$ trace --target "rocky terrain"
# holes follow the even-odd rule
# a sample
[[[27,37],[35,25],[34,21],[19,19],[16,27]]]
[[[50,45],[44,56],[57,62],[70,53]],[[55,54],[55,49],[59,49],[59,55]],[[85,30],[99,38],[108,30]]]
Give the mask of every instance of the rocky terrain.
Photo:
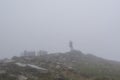
[[[43,54],[38,56],[30,57],[25,56],[19,57],[14,57],[11,59],[10,60],[8,59],[0,61],[0,80],[120,80],[120,62],[112,61],[100,58],[90,54],[85,54],[80,51],[76,50],[72,50],[72,51],[64,53],[59,53]]]

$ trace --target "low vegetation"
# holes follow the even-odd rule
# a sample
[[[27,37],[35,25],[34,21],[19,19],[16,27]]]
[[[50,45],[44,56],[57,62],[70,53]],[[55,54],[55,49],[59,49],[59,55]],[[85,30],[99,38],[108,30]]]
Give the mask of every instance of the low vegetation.
[[[30,57],[31,58],[25,57],[14,57],[12,58],[12,62],[6,63],[1,63],[0,70],[4,70],[6,72],[4,73],[0,73],[0,80],[120,80],[120,63],[118,62],[107,60],[100,58],[90,54],[85,55],[80,51],[74,50],[69,52],[63,53],[45,54],[45,55]],[[42,71],[35,69],[34,69],[27,67],[21,67],[15,64],[17,62],[26,64],[30,64],[35,65],[39,67],[45,68],[48,71]]]

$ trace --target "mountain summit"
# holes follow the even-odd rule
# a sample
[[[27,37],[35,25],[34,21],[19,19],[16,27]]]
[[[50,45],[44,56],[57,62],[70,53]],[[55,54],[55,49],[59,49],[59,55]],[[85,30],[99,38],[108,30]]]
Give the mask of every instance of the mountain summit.
[[[85,54],[82,52],[78,50],[73,49],[72,45],[72,43],[70,43],[70,47],[72,50],[68,51],[70,52],[60,53],[42,54],[38,56],[28,56],[14,57],[9,61],[10,60],[5,61],[1,61],[0,64],[0,80],[37,80],[119,80],[120,78],[120,62],[112,61],[108,60],[95,56],[91,54]]]

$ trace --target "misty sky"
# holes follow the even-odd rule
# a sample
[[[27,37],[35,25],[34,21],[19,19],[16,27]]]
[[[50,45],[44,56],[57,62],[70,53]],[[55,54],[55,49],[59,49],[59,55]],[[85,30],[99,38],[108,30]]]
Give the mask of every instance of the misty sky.
[[[14,55],[19,55],[22,51],[27,50],[35,50],[37,51],[43,49],[41,50],[46,50],[50,52],[57,52],[62,51],[60,52],[68,51],[69,49],[68,44],[71,39],[74,43],[74,47],[79,50],[80,50],[85,53],[91,53],[98,56],[105,58],[115,60],[119,60],[120,62],[120,0],[0,0],[0,58],[10,57]]]

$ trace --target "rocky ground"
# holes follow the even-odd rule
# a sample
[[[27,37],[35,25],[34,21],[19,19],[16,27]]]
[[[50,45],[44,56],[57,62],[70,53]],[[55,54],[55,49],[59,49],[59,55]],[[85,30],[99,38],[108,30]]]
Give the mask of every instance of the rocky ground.
[[[115,61],[106,60],[95,56],[90,54],[84,54],[80,51],[74,50],[69,52],[63,53],[59,53],[47,54],[38,56],[30,57],[23,57],[25,56],[19,57],[14,57],[11,59],[10,60],[8,59],[0,61],[0,80],[120,80],[120,63]]]

